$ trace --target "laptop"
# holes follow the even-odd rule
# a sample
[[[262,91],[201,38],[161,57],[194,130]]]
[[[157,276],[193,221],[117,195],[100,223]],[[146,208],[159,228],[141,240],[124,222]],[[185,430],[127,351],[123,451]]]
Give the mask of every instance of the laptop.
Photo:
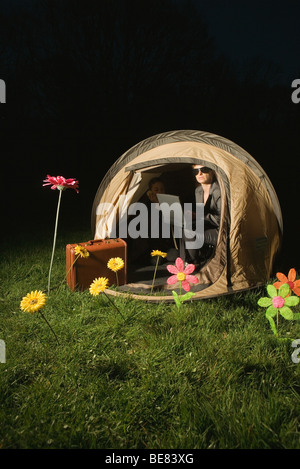
[[[181,202],[179,196],[175,195],[167,194],[157,194],[157,198],[160,204],[166,204],[170,207],[165,208],[161,207],[160,209],[162,213],[163,221],[166,223],[170,223],[175,226],[179,226],[184,227],[184,216]]]

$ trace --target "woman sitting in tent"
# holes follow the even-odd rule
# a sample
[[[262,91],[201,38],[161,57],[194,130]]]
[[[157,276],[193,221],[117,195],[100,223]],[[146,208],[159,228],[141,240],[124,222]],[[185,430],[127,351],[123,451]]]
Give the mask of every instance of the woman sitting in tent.
[[[204,203],[204,243],[201,249],[186,249],[187,238],[183,235],[180,245],[180,257],[187,262],[197,265],[202,264],[208,260],[213,254],[217,241],[220,224],[221,214],[221,191],[214,171],[209,167],[198,165],[193,165],[193,173],[196,178],[197,183],[199,183],[195,191],[195,199],[196,203]]]

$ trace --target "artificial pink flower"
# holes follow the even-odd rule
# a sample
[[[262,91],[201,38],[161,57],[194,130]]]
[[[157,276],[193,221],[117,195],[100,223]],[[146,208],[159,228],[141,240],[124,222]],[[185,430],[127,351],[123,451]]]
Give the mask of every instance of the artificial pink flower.
[[[52,185],[51,189],[54,190],[56,189],[63,190],[70,188],[74,189],[78,194],[78,187],[79,182],[72,178],[67,179],[62,176],[52,177],[54,176],[47,175],[47,179],[42,182],[46,183],[42,185],[45,186]]]
[[[54,177],[47,174],[47,178],[42,182],[44,182],[43,186],[49,186],[50,184],[52,190],[58,189],[59,191],[58,201],[57,208],[55,224],[54,237],[49,273],[48,280],[48,295],[50,292],[50,283],[52,267],[55,249],[56,240],[57,234],[58,219],[62,194],[63,191],[69,188],[74,189],[77,193],[79,192],[78,187],[78,181],[73,178],[67,179],[61,176]]]
[[[190,283],[197,284],[198,280],[196,276],[190,274],[194,271],[195,267],[193,264],[188,264],[184,269],[184,263],[182,259],[178,257],[175,262],[175,266],[173,265],[168,265],[167,270],[174,275],[168,278],[167,283],[171,285],[176,283],[180,281],[183,288],[186,292],[190,291]]]

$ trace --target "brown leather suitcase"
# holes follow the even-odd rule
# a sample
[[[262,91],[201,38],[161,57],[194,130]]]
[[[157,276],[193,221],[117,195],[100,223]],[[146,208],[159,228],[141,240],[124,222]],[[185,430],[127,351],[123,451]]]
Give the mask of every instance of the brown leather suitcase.
[[[116,273],[109,269],[106,265],[111,258],[119,257],[123,259],[124,263],[124,267],[117,272],[119,285],[125,284],[127,280],[127,245],[125,241],[119,238],[115,239],[95,240],[74,244],[68,244],[66,247],[66,261],[67,283],[72,290],[84,290],[88,289],[95,278],[102,277],[106,277],[109,281],[108,286],[117,285],[117,280]],[[75,249],[78,245],[84,247],[89,253],[89,257],[78,257],[75,253]],[[74,262],[77,256],[76,262]]]

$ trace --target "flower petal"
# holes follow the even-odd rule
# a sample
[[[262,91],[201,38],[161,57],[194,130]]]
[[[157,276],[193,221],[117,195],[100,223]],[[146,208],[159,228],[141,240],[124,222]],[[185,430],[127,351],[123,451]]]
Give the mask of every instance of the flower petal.
[[[263,297],[259,299],[257,303],[258,303],[258,305],[263,307],[267,307],[271,305],[272,305],[272,299],[269,297]]]
[[[291,309],[287,306],[284,306],[279,310],[281,315],[286,319],[288,320],[292,320],[294,317],[294,315]]]
[[[173,265],[168,265],[167,268],[168,271],[173,274],[177,274],[178,273],[178,269]]]
[[[266,318],[273,317],[277,314],[277,309],[272,305],[268,307],[266,311],[266,317],[268,317]]]
[[[290,296],[285,299],[285,305],[290,306],[294,306],[298,304],[300,300],[298,296]]]
[[[167,280],[167,284],[171,285],[177,283],[178,279],[177,281],[177,276],[175,275],[170,276]]]
[[[288,274],[288,280],[292,282],[294,282],[296,278],[296,270],[293,268],[291,268]]]
[[[290,292],[290,288],[288,284],[286,283],[284,283],[284,284],[280,286],[278,293],[278,295],[283,297],[284,299]]]
[[[287,283],[288,282],[288,278],[282,273],[278,272],[277,274],[276,272],[276,275],[279,281],[283,283]]]
[[[270,284],[266,286],[267,290],[267,291],[270,297],[273,298],[275,296],[277,296],[277,289],[272,285]]]
[[[274,283],[273,286],[278,290],[280,287],[284,282],[282,282],[278,281]]]
[[[198,278],[196,276],[192,275],[186,275],[186,280],[191,283],[196,284],[199,282]]]
[[[185,281],[182,281],[182,288],[187,292],[191,291],[190,290],[190,285],[188,281],[187,280],[183,280]]]
[[[175,264],[179,272],[184,272],[184,264],[183,260],[179,257],[178,257],[175,262]]]
[[[300,280],[297,280],[294,284],[294,288],[292,289],[294,293],[298,296],[300,296]]]
[[[189,264],[185,267],[184,271],[185,275],[186,273],[187,275],[192,273],[192,271],[193,273],[195,269],[195,265],[193,264]]]

